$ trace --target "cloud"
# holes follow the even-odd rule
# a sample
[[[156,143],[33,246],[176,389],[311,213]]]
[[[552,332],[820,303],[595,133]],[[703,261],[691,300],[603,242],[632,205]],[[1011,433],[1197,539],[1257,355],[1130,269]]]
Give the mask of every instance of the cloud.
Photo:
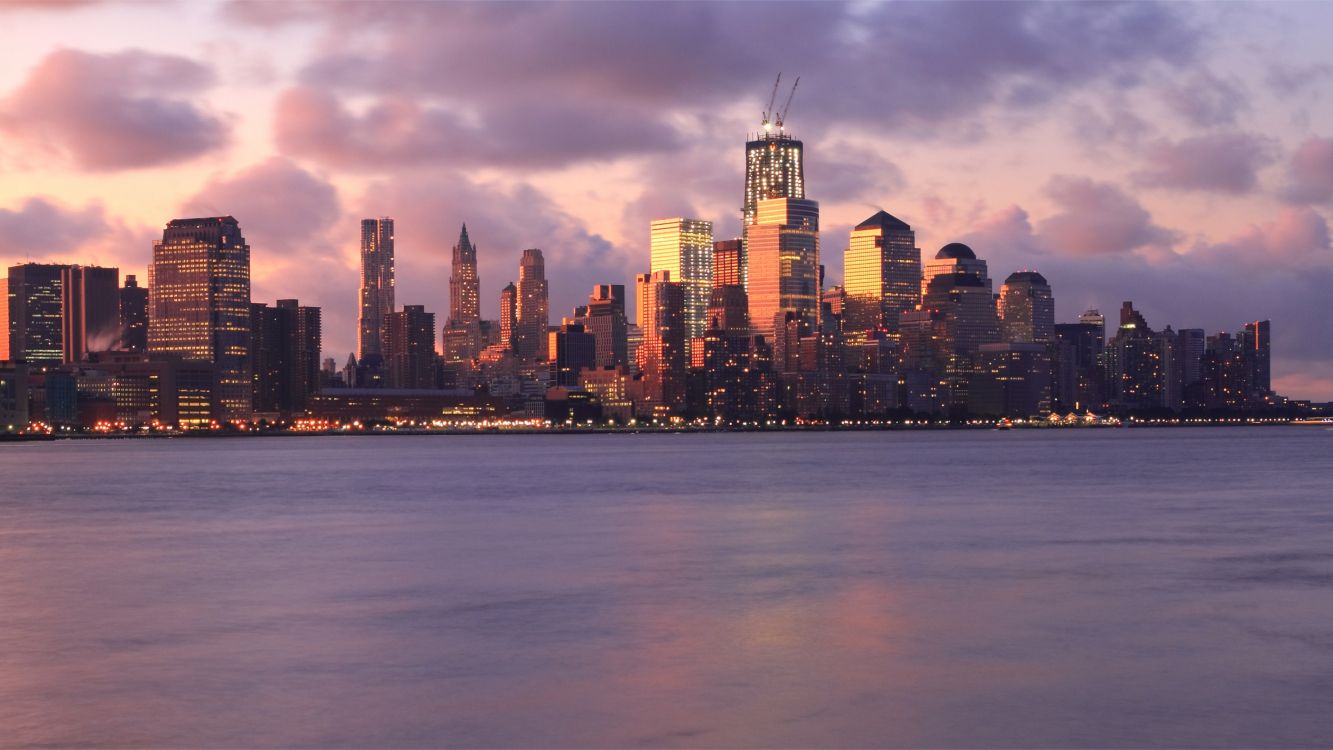
[[[732,134],[756,125],[767,100],[767,83],[779,67],[802,79],[789,123],[810,138],[831,127],[925,138],[976,139],[985,129],[979,114],[990,107],[1036,111],[1078,89],[1137,87],[1154,66],[1181,67],[1195,57],[1199,36],[1183,6],[1136,3],[1083,3],[1074,8],[1049,3],[783,4],[781,13],[757,13],[749,3],[571,3],[503,4],[341,2],[318,5],[245,3],[226,7],[226,18],[267,28],[289,23],[316,23],[323,27],[322,51],[301,73],[302,84],[284,96],[276,131],[286,153],[362,169],[408,163],[414,158],[452,165],[487,164],[541,167],[688,148],[704,137],[681,124],[681,118],[726,114]]]
[[[1055,176],[1047,185],[1046,192],[1062,211],[1039,222],[1037,235],[1042,244],[1055,253],[1071,255],[1120,255],[1143,249],[1167,250],[1179,237],[1176,233],[1153,224],[1150,214],[1134,199],[1114,185],[1081,177]]]
[[[193,197],[182,203],[181,215],[196,216],[232,215],[237,218],[248,241],[254,249],[266,252],[278,251],[285,254],[300,251],[305,244],[315,240],[338,220],[341,212],[337,190],[332,184],[283,157],[272,158],[229,176],[214,175]]]
[[[1225,241],[1213,244],[1201,243],[1190,253],[1191,257],[1206,258],[1209,263],[1242,268],[1251,273],[1264,273],[1286,267],[1309,267],[1313,264],[1327,264],[1333,267],[1333,253],[1330,249],[1330,232],[1326,219],[1317,211],[1308,207],[1289,206],[1283,208],[1273,220],[1252,225]]]
[[[21,256],[41,259],[65,256],[91,241],[100,238],[112,229],[101,204],[91,204],[81,208],[68,208],[47,197],[29,197],[16,209],[0,208],[0,249],[15,259]]]
[[[287,90],[279,100],[274,118],[277,144],[286,153],[352,169],[379,170],[425,164],[484,167],[559,167],[575,162],[612,159],[622,155],[676,149],[680,144],[674,129],[658,123],[644,122],[634,114],[612,107],[594,109],[558,101],[516,102],[491,108],[483,122],[468,122],[472,119],[462,107],[430,106],[406,96],[383,97],[359,116],[348,110],[335,96],[306,86]]]
[[[1272,140],[1253,134],[1236,132],[1208,134],[1177,141],[1160,140],[1149,148],[1147,154],[1148,168],[1135,174],[1134,180],[1138,185],[1240,194],[1253,191],[1257,186],[1257,173],[1260,168],[1273,161],[1276,148]]]
[[[1282,192],[1286,200],[1298,203],[1326,203],[1333,199],[1333,138],[1311,137],[1301,144],[1291,158],[1289,165],[1289,180]]]
[[[134,51],[105,55],[63,48],[49,54],[8,97],[0,101],[0,130],[28,147],[61,156],[79,168],[97,172],[155,166],[186,160],[225,145],[230,130],[227,122],[193,99],[215,83],[212,68],[182,57]]]
[[[1249,109],[1249,101],[1242,84],[1235,80],[1227,80],[1206,72],[1199,72],[1180,82],[1167,87],[1163,92],[1163,97],[1168,106],[1192,125],[1198,127],[1208,127],[1234,124],[1239,114]]]

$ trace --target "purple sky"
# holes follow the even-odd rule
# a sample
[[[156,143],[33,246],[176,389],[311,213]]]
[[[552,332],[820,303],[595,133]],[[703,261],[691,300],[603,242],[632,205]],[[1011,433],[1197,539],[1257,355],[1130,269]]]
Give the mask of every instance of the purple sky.
[[[1273,319],[1276,387],[1294,397],[1333,399],[1333,258],[1327,221],[1333,198],[1333,64],[1326,60],[1333,4],[896,3],[617,3],[30,3],[5,1],[0,18],[0,262],[46,259],[119,265],[124,273],[143,273],[162,223],[181,215],[235,214],[254,250],[256,300],[294,297],[324,307],[326,352],[342,361],[354,342],[357,220],[385,214],[397,218],[400,303],[447,311],[448,257],[463,220],[480,248],[484,311],[490,315],[525,246],[546,253],[554,320],[584,299],[594,283],[626,283],[646,268],[649,219],[684,214],[715,221],[718,238],[737,234],[745,136],[756,127],[777,72],[802,79],[787,124],[806,143],[808,195],[823,205],[823,258],[836,284],[849,228],[881,207],[914,225],[924,253],[961,238],[988,260],[997,282],[1014,269],[1038,269],[1051,281],[1062,321],[1094,306],[1111,316],[1129,298],[1153,324],[1235,331],[1246,319]]]

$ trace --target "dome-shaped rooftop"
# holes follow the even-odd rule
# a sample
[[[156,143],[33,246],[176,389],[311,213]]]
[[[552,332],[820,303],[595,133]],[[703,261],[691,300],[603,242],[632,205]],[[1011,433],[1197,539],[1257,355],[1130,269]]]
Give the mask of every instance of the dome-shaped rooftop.
[[[1019,271],[1013,273],[1008,276],[1005,283],[1010,283],[1027,282],[1032,284],[1045,285],[1049,285],[1047,280],[1039,273],[1035,271]]]
[[[954,242],[946,245],[940,249],[936,256],[936,259],[977,259],[974,251],[968,246],[962,243]]]

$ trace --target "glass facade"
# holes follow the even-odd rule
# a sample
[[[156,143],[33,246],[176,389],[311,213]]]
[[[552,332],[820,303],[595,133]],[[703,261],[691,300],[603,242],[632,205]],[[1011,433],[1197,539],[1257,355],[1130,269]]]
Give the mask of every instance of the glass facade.
[[[523,251],[517,287],[513,350],[516,357],[529,360],[546,360],[548,353],[548,341],[547,330],[549,323],[548,285],[544,272],[544,259],[541,249],[531,248]]]
[[[851,344],[858,344],[866,340],[868,331],[885,330],[895,341],[899,333],[899,317],[902,312],[913,309],[920,300],[921,261],[919,249],[915,245],[915,236],[909,225],[881,210],[851,231],[849,245],[844,255],[844,279],[845,309],[843,313],[843,328]]]
[[[1016,342],[1049,343],[1055,339],[1054,302],[1051,287],[1040,273],[1032,272],[1016,272],[1008,277],[1002,286],[997,305],[1005,341]]]
[[[385,315],[394,311],[395,272],[394,267],[394,222],[392,218],[383,217],[379,219],[364,219],[361,223],[361,282],[359,294],[358,339],[359,357],[363,359],[370,355],[383,355],[381,338]]]
[[[650,272],[668,271],[671,280],[682,285],[685,296],[685,320],[688,358],[691,339],[701,337],[707,326],[707,309],[713,285],[713,239],[711,222],[697,219],[669,218],[651,222],[650,243]]]
[[[64,265],[28,263],[10,267],[8,274],[8,327],[10,359],[23,360],[34,367],[53,366],[61,363],[64,351],[62,318],[63,296],[63,273],[68,267]]]
[[[216,366],[217,387],[214,394],[215,417],[226,420],[248,420],[252,410],[252,385],[250,351],[250,252],[235,218],[225,217],[172,220],[164,230],[163,239],[154,243],[149,283],[150,313],[148,336],[148,352],[175,354],[186,360],[210,362]]]
[[[775,317],[789,312],[796,313],[803,328],[813,331],[818,329],[820,312],[818,202],[790,197],[759,201],[755,223],[746,227],[746,241],[749,269],[748,303],[751,332],[772,341],[775,329]]]

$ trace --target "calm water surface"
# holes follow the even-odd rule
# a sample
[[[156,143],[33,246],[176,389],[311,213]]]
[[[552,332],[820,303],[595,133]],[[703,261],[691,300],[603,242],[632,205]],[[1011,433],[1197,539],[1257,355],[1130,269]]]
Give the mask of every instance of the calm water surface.
[[[614,746],[1333,746],[1333,430],[1279,427],[1108,431],[189,439],[0,445],[0,745],[225,747]]]

